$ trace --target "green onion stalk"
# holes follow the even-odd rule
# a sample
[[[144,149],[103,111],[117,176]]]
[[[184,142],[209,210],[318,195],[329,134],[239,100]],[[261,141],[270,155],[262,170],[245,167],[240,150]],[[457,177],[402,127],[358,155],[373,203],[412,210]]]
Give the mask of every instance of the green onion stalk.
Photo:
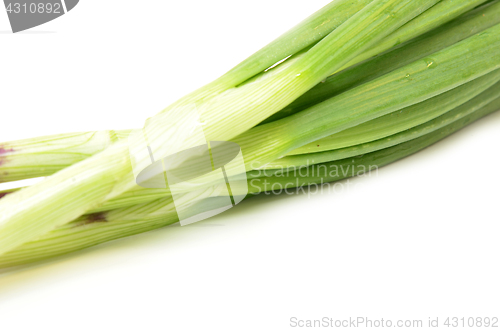
[[[329,77],[279,112],[265,120],[264,124],[293,114],[371,80],[382,76],[396,69],[443,49],[495,25],[499,23],[500,11],[500,4],[496,1],[468,12],[451,21],[413,39],[403,39],[399,45],[368,60],[358,62],[351,66]],[[430,10],[410,22],[415,23],[431,10]],[[427,31],[417,26],[411,26],[417,31]],[[431,9],[437,9],[437,5]],[[444,16],[446,12],[440,14]]]
[[[345,64],[353,58],[438,2],[437,0],[424,0],[416,2],[412,0],[375,0],[353,15],[305,53],[303,57],[284,70],[276,71],[267,79],[227,90],[210,98],[203,90],[176,103],[158,115],[147,120],[148,133],[147,140],[152,145],[163,145],[176,135],[171,131],[167,132],[163,127],[174,120],[180,131],[190,127],[191,123],[186,123],[186,108],[196,107],[201,116],[203,130],[207,140],[229,140],[260,122],[282,108]],[[136,185],[131,166],[128,142],[120,141],[113,144],[102,152],[64,169],[40,183],[4,197],[0,202],[0,254],[4,253],[82,215],[88,210],[122,194]],[[189,140],[182,143],[186,148],[194,147]]]
[[[434,54],[393,71],[388,74],[329,99],[300,112],[277,121],[258,126],[233,140],[241,146],[248,164],[247,170],[264,165],[306,144],[366,122],[427,100],[487,74],[500,68],[500,29],[500,25],[496,25],[488,29]]]
[[[496,1],[471,11],[446,24],[407,43],[399,45],[392,50],[360,63],[329,77],[279,112],[267,119],[264,123],[273,121],[293,114],[345,91],[379,77],[405,65],[443,49],[486,29],[500,22],[500,3]],[[106,131],[65,134],[5,143],[0,145],[4,148],[5,161],[0,172],[0,182],[6,182],[48,176],[67,167],[102,151],[118,140],[127,138],[132,130],[118,131]],[[345,136],[343,132],[300,147],[288,154],[297,154],[322,151],[332,149],[345,142]],[[443,3],[450,3],[450,1],[443,1],[408,23],[385,39],[394,39],[394,34],[412,36],[415,31],[425,32],[429,27],[423,23],[428,21],[428,13],[442,7]],[[452,13],[460,12],[477,4],[477,1],[452,2],[457,8]],[[440,16],[432,15],[434,19],[432,26],[446,21],[452,16],[445,11],[440,11]]]
[[[330,151],[323,153],[315,153],[312,160],[308,155],[302,156],[288,156],[266,164],[261,168],[265,169],[280,168],[289,161],[294,160],[295,164],[301,159],[308,158],[311,163],[319,163],[356,155],[377,148],[387,147],[405,140],[401,138],[395,139],[389,136],[384,144],[375,141],[393,134],[416,126],[449,111],[459,105],[475,97],[495,84],[500,78],[500,72],[496,70],[481,77],[434,97],[400,110],[364,123],[339,133],[342,138],[338,140],[342,145],[337,145],[330,146]],[[141,201],[150,199],[150,195],[143,192],[154,192],[154,190],[143,190],[139,188],[130,191],[134,201]],[[127,193],[110,201],[97,209],[105,209],[119,201],[119,205],[131,199]],[[489,100],[484,93],[476,99],[482,100]],[[384,90],[385,85],[374,81],[372,85],[378,85]],[[368,90],[372,88],[368,84],[361,87]],[[496,93],[497,89],[493,87],[489,92]],[[355,144],[370,143],[361,147]],[[377,104],[368,101],[367,104],[373,105]],[[351,147],[342,149],[344,145]],[[408,68],[404,67],[403,72]],[[424,92],[431,92],[430,89]],[[249,135],[254,131],[250,130]],[[245,153],[248,157],[249,153]],[[259,130],[259,127],[254,129]]]
[[[255,177],[259,177],[261,173],[267,174],[288,172],[288,168],[294,169],[307,165],[307,166],[350,157],[358,157],[367,153],[393,146],[406,142],[439,129],[447,125],[456,120],[466,116],[487,104],[494,99],[500,97],[500,83],[497,83],[471,100],[442,115],[432,119],[425,123],[371,142],[359,145],[346,150],[342,149],[323,153],[313,153],[286,157],[273,161],[265,166],[247,173],[247,177],[251,178]],[[168,195],[170,191],[163,189],[148,189],[137,187],[116,198],[109,201],[100,207],[89,211],[91,213],[95,213],[126,206],[137,203],[142,203]]]
[[[214,82],[183,98],[147,121],[144,130],[110,131],[71,134],[0,144],[0,181],[11,181],[48,175],[41,183],[21,189],[0,192],[0,268],[33,262],[175,223],[178,219],[169,189],[147,189],[136,186],[130,158],[131,135],[142,134],[153,149],[175,139],[176,132],[170,123],[175,122],[175,130],[186,130],[193,124],[189,122],[195,112],[207,140],[235,141],[242,149],[251,195],[272,189],[274,185],[296,186],[327,183],[343,178],[336,176],[314,174],[303,177],[290,170],[296,167],[325,167],[339,165],[365,165],[382,166],[420,150],[473,121],[498,109],[500,70],[500,3],[480,1],[425,0],[419,1],[403,0],[339,1],[333,2]],[[196,146],[196,140],[182,141],[184,147]],[[209,198],[204,203],[218,204],[218,198]],[[203,207],[194,205],[191,212]]]
[[[0,269],[15,267],[56,257],[100,244],[112,240],[126,237],[175,224],[178,220],[174,205],[171,197],[163,197],[146,203],[83,216],[48,233],[33,241],[24,244],[0,257]],[[467,114],[462,117],[457,113],[457,119],[415,139],[370,153],[352,158],[348,158],[332,162],[319,164],[280,174],[270,174],[263,171],[254,171],[254,175],[248,179],[248,183],[251,195],[268,193],[283,194],[299,194],[306,191],[308,186],[314,185],[316,190],[324,189],[325,184],[345,179],[354,176],[365,176],[370,175],[370,171],[378,171],[379,168],[417,152],[433,144],[477,120],[500,109],[500,97],[480,108],[473,110],[477,105],[470,104],[470,107],[461,107],[460,115]],[[338,171],[338,169],[348,169],[345,171]]]

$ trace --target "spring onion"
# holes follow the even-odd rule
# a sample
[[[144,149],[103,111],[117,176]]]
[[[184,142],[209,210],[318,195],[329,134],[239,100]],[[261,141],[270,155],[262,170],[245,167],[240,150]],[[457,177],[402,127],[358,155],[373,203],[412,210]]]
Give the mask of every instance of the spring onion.
[[[178,219],[170,189],[146,189],[136,185],[129,153],[132,141],[128,137],[143,132],[154,153],[166,143],[176,140],[176,130],[190,129],[192,114],[197,113],[206,139],[236,142],[242,149],[250,194],[271,191],[276,187],[299,187],[325,183],[360,174],[350,172],[339,176],[318,171],[331,166],[382,166],[425,148],[471,122],[500,108],[500,1],[470,0],[461,1],[449,0],[336,0],[328,5],[212,83],[193,92],[146,121],[147,130],[107,131],[69,134],[0,144],[0,183],[48,175],[42,182],[25,188],[0,192],[0,269],[41,260],[175,223]],[[289,169],[303,167],[313,170],[304,177]],[[202,202],[216,205],[223,197],[208,198]],[[181,141],[186,148],[196,146],[196,140]],[[190,205],[192,214],[203,206]],[[140,159],[133,162],[151,162]]]

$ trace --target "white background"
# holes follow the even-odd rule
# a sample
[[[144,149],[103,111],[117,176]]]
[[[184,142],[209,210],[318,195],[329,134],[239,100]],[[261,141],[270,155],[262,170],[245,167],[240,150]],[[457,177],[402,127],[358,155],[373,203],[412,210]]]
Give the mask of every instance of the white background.
[[[430,148],[380,170],[377,177],[352,179],[354,186],[341,192],[311,196],[260,196],[208,221],[186,227],[164,229],[96,247],[55,261],[11,273],[0,273],[0,330],[290,330],[290,317],[302,319],[365,317],[373,319],[427,319],[431,317],[500,317],[499,220],[498,211],[500,112],[478,122]],[[67,15],[21,34],[11,35],[6,13],[0,9],[1,74],[0,79],[0,141],[65,132],[142,127],[144,120],[185,94],[214,79],[329,1],[264,1],[152,1],[83,0]]]

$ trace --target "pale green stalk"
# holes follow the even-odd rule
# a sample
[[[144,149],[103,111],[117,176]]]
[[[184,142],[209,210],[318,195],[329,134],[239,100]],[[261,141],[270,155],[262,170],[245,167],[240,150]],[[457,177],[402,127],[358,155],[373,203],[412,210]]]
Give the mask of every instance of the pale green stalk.
[[[211,98],[229,89],[236,87],[252,77],[260,73],[288,57],[310,47],[318,42],[333,31],[374,0],[334,0],[327,5],[310,16],[281,36],[255,53],[222,76],[214,81],[196,90],[183,98],[167,109],[194,103],[196,104],[205,102]]]
[[[500,83],[498,83],[471,100],[456,108],[434,119],[422,124],[384,138],[349,147],[337,149],[325,152],[295,155],[288,156],[274,161],[263,167],[267,173],[282,172],[289,168],[296,168],[305,165],[311,165],[333,161],[362,155],[393,146],[406,142],[430,133],[471,114],[477,110],[487,105],[494,100],[500,98]]]
[[[421,15],[405,24],[399,29],[376,45],[358,56],[345,65],[341,70],[361,62],[372,57],[382,53],[390,49],[416,37],[424,33],[440,26],[486,2],[486,0],[443,0],[431,8]]]
[[[141,205],[110,211],[105,214],[96,214],[83,216],[70,223],[63,225],[34,241],[23,245],[13,251],[0,256],[0,268],[10,267],[16,265],[33,262],[94,246],[101,243],[149,231],[172,224],[178,221],[177,215],[171,198],[163,198]]]
[[[82,161],[89,157],[102,151],[118,140],[114,131],[95,131],[97,132],[75,133],[28,139],[2,144],[0,146],[4,152],[0,154],[3,156],[3,163],[1,162],[0,182],[7,182],[30,178],[48,176],[75,163]]]
[[[266,118],[277,112],[356,56],[373,45],[405,23],[435,4],[439,0],[375,0],[361,10],[337,28],[308,51],[297,61],[287,68],[276,73],[269,72],[270,76],[265,79],[228,90],[210,99],[196,104],[201,116],[204,132],[207,140],[229,140],[253,127]],[[189,98],[173,105],[165,110],[173,118],[181,120],[183,108],[194,101]],[[150,123],[157,126],[157,133],[151,133],[151,139],[155,139],[162,135],[161,123],[153,118]]]
[[[294,188],[317,184],[322,184],[358,175],[363,175],[369,171],[376,171],[381,167],[402,158],[412,154],[438,141],[480,118],[492,113],[500,109],[500,99],[497,99],[486,106],[450,124],[428,134],[401,144],[357,157],[344,159],[336,161],[314,165],[305,168],[305,171],[291,171],[284,173],[279,173],[266,177],[267,171],[259,170],[250,175],[249,183],[250,193],[275,192],[280,192],[280,189],[286,193],[285,188]]]
[[[282,60],[305,49],[321,40],[374,0],[335,0],[330,3],[266,46],[248,58],[215,81],[202,89],[222,91],[235,87],[240,84]],[[200,92],[196,92],[192,95],[196,95]]]
[[[289,153],[288,155],[294,155],[314,153],[332,150],[356,145],[380,139],[411,128],[426,122],[441,115],[474,98],[495,84],[500,80],[500,69],[495,71],[457,87],[449,91],[403,109],[398,112],[394,112],[356,126],[298,148]]]
[[[102,131],[84,132],[54,135],[27,139],[3,143],[0,143],[0,183],[8,182],[26,179],[49,176],[71,165],[84,160],[89,157],[103,151],[113,143],[127,138],[131,130],[123,131]]]
[[[500,23],[500,1],[495,1],[472,11],[439,28],[425,34],[390,51],[339,72],[329,77],[279,112],[262,122],[268,123],[291,115],[348,90],[384,75],[394,70],[452,45],[484,30]],[[417,21],[428,13],[428,11],[413,20]]]
[[[131,188],[135,183],[131,170],[127,144],[123,142],[118,142],[102,152],[67,168],[39,183],[6,196],[0,200],[0,254],[8,251],[51,230],[76,218],[106,201],[119,195]]]
[[[500,25],[497,25],[434,54],[346,92],[298,113],[274,122],[259,126],[233,140],[242,147],[248,170],[256,169],[282,156],[303,145],[415,104],[436,96],[500,68]]]
[[[332,2],[306,19],[295,27],[251,56],[217,80],[200,89],[187,97],[188,99],[198,101],[215,95],[240,84],[275,64],[314,45],[370,3],[373,0],[360,0],[356,1],[346,0],[337,0]],[[392,36],[384,38],[382,42],[368,50],[358,57],[367,59],[377,53],[376,49],[382,52],[399,43],[403,42],[443,24],[480,4],[486,0],[467,0],[463,1],[447,0],[442,0],[426,12],[397,29]]]

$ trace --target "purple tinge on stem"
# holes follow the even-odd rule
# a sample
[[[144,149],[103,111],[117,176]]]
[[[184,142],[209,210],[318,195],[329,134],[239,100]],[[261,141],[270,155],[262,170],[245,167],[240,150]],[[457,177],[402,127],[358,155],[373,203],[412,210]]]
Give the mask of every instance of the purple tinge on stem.
[[[0,199],[1,199],[7,195],[13,192],[7,192],[5,193],[0,193]]]
[[[14,152],[14,150],[13,148],[7,149],[3,147],[0,147],[0,166],[6,162],[6,156],[9,154]]]
[[[101,213],[97,213],[86,215],[83,224],[84,225],[96,223],[105,222],[109,221],[106,218],[106,213],[104,212],[99,212]]]
[[[14,149],[13,148],[7,149],[3,147],[0,147],[0,156],[3,156],[9,153],[15,152],[14,151]]]

